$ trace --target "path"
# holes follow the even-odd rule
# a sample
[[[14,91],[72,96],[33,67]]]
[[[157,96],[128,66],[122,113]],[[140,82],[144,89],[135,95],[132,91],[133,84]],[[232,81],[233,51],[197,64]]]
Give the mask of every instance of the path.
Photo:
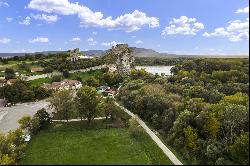
[[[52,120],[52,122],[70,122],[81,121],[81,119],[72,119],[67,120],[69,121],[65,120]],[[94,120],[99,120],[106,119],[106,117],[96,117],[98,118],[94,118]],[[88,120],[86,119],[82,119],[83,120]]]
[[[52,72],[54,73],[40,74],[42,75],[27,76],[26,76],[22,78],[26,81],[29,81],[38,79],[42,78],[46,78],[48,77],[48,78],[58,75],[64,75],[60,72]],[[106,65],[101,65],[97,66],[91,67],[84,69],[73,70],[69,71],[69,73],[82,72],[86,72],[91,70],[95,70],[105,68],[108,66]]]
[[[120,105],[116,102],[114,103],[118,106],[131,116],[132,116],[133,118],[134,116],[137,121],[148,134],[155,142],[163,151],[172,162],[173,164],[178,165],[183,165],[171,151],[164,145],[160,139],[156,136],[154,132],[152,132],[148,126],[137,116],[135,115],[131,112],[122,106]]]
[[[0,132],[7,133],[8,131],[17,129],[19,127],[18,120],[24,116],[24,115],[28,115],[33,116],[38,110],[48,106],[48,102],[44,101],[46,100],[42,100],[37,102],[24,103],[20,104],[16,104],[15,106],[7,107],[0,107]],[[53,110],[47,109],[47,110],[50,114],[52,111]]]

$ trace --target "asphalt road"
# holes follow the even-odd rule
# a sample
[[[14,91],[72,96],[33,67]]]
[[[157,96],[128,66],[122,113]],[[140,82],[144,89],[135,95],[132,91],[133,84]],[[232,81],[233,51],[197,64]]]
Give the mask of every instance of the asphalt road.
[[[7,133],[8,131],[17,129],[19,127],[18,120],[24,116],[24,115],[28,115],[33,116],[36,112],[38,110],[45,107],[48,108],[48,102],[44,101],[46,100],[42,100],[37,102],[24,103],[20,104],[16,104],[15,106],[9,107],[0,107],[0,132]],[[48,112],[52,112],[52,110],[48,109],[47,110]]]

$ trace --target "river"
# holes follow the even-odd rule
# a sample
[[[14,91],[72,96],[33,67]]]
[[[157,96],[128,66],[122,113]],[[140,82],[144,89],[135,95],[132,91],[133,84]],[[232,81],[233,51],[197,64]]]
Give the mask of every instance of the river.
[[[148,72],[153,74],[157,74],[156,73],[160,75],[162,74],[160,73],[164,73],[166,75],[171,75],[171,73],[170,69],[175,66],[136,66],[136,69],[144,69]]]

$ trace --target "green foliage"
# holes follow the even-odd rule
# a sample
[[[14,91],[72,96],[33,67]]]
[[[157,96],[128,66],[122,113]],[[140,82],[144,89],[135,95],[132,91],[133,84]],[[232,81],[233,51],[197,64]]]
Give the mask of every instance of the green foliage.
[[[191,151],[192,151],[196,150],[197,146],[197,139],[198,137],[196,131],[190,126],[187,127],[183,129],[185,141],[185,144],[187,148],[191,149]]]
[[[26,82],[21,80],[18,80],[13,83],[14,84],[3,86],[5,87],[0,87],[0,93],[7,101],[12,103],[23,102],[28,102],[33,101],[36,99],[43,99],[49,96],[51,93],[47,90],[41,87],[34,87],[30,85],[30,84]]]
[[[88,86],[97,87],[101,84],[100,83],[99,80],[92,76],[90,77],[86,80],[85,81]]]
[[[75,100],[76,106],[77,111],[79,116],[80,116],[82,120],[82,118],[87,118],[88,122],[88,126],[93,121],[96,116],[98,112],[98,107],[97,107],[100,102],[100,97],[95,88],[87,86],[84,86],[78,90],[76,96]]]
[[[105,73],[104,73],[101,79],[104,80],[105,83],[109,86],[114,86],[122,82],[123,82],[123,77],[117,72],[107,72]]]
[[[50,106],[50,107],[55,109],[54,117],[61,119],[69,121],[68,120],[73,112],[73,95],[72,91],[68,90],[61,90],[56,92],[49,98]]]
[[[236,139],[234,143],[230,146],[230,152],[232,155],[235,161],[235,163],[238,163],[244,165],[248,165],[249,163],[249,132],[242,132]]]
[[[234,95],[226,96],[220,101],[221,103],[228,104],[233,104],[242,105],[246,106],[249,101],[249,99],[248,95],[240,92],[235,93]]]
[[[142,127],[140,126],[135,117],[133,117],[129,119],[129,132],[132,137],[136,137],[137,138],[141,137],[144,131]]]
[[[11,131],[8,133],[4,135],[0,133],[0,164],[3,165],[12,165],[17,164],[17,161],[24,155],[24,151],[26,146],[26,144],[24,141],[23,134],[24,134],[21,129],[18,129],[14,131]]]
[[[52,79],[52,82],[58,82],[62,81],[63,78],[61,77],[63,76],[57,75],[55,76],[54,76],[50,79]]]
[[[191,164],[240,164],[238,153],[243,153],[246,149],[242,148],[242,152],[238,152],[235,148],[234,157],[230,148],[234,143],[238,146],[234,141],[239,139],[242,132],[249,133],[249,86],[248,77],[249,64],[248,59],[224,59],[220,58],[216,59],[208,58],[204,59],[196,58],[186,58],[170,70],[174,75],[163,78],[159,76],[152,80],[147,78],[146,73],[142,71],[134,71],[121,89],[117,99],[121,101],[124,106],[139,116],[162,134],[167,142],[180,153],[184,160]],[[244,159],[245,163],[249,164],[246,158],[250,155],[245,152]],[[144,63],[149,63],[145,57]],[[246,138],[241,141],[246,142]],[[155,61],[151,63],[160,63]]]
[[[14,70],[10,68],[6,68],[5,71],[5,79],[7,80],[16,78],[15,77],[15,71]]]

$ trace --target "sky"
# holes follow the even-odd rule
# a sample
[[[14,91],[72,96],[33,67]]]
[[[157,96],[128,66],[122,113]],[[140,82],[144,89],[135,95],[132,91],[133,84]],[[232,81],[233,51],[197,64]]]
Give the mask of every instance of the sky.
[[[179,54],[232,55],[248,55],[249,49],[249,0],[77,0],[0,0],[0,52],[4,53],[52,51],[68,50],[74,48],[79,48],[83,51],[97,49],[104,50],[109,49],[114,45],[120,43],[126,43],[133,47],[148,48],[153,49],[159,52]]]

